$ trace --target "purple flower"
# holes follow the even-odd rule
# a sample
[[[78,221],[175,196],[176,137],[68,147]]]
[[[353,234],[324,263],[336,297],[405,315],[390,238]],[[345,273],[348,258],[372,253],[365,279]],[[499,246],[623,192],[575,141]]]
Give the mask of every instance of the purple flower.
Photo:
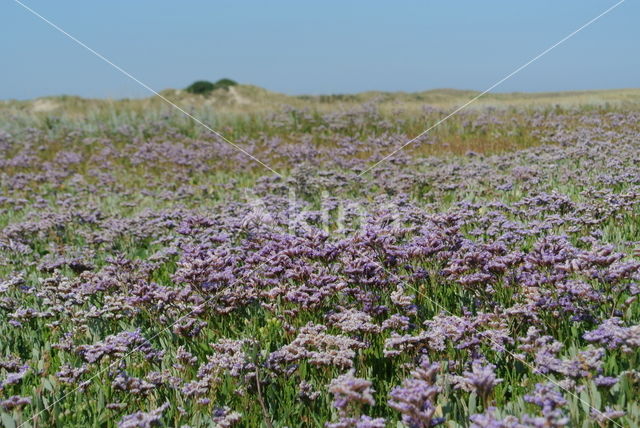
[[[567,404],[567,402],[564,398],[561,393],[556,390],[555,386],[547,383],[539,383],[535,385],[535,391],[531,394],[524,395],[524,401],[537,405],[542,409],[542,413],[546,415]]]
[[[390,392],[389,397],[388,405],[395,410],[402,414],[402,421],[411,428],[428,428],[442,423],[445,419],[435,418],[436,406],[436,398],[441,389],[434,384],[436,375],[440,367],[439,363],[430,363],[427,358],[423,358],[422,362],[415,370],[411,372],[411,377],[404,380],[401,386],[395,388]]]
[[[222,428],[228,428],[234,425],[239,422],[242,418],[242,414],[238,412],[233,411],[228,407],[219,407],[215,408],[212,415],[212,419],[214,423]]]
[[[375,390],[371,387],[372,383],[365,379],[357,378],[353,376],[353,370],[350,371],[332,380],[327,389],[333,394],[334,398],[333,406],[342,412],[346,411],[348,406],[354,406],[358,407],[366,404],[371,405],[375,405],[375,401],[373,397]]]
[[[472,428],[525,428],[515,416],[508,416],[501,420],[496,414],[497,410],[495,407],[489,407],[484,413],[471,415],[469,419],[472,422],[470,426]]]
[[[10,385],[14,385],[18,383],[28,374],[30,367],[26,363],[19,368],[17,372],[8,372],[4,381],[0,381],[0,391]]]
[[[0,401],[0,408],[2,408],[6,411],[9,412],[15,409],[20,409],[25,406],[31,404],[31,397],[23,397],[15,395],[17,396],[12,396],[7,399]]]
[[[604,411],[600,411],[592,409],[590,413],[590,416],[597,421],[600,426],[605,426],[612,420],[620,418],[625,416],[626,412],[620,410],[616,410],[608,406],[607,406]]]
[[[605,376],[599,375],[601,376],[597,376],[594,380],[594,383],[599,387],[604,387],[608,388],[613,386],[618,382],[618,378],[616,377],[611,377]]]
[[[149,412],[145,412],[139,411],[129,415],[124,416],[118,424],[118,428],[149,428],[160,425],[160,420],[165,409],[169,407],[169,403],[168,402]]]
[[[337,422],[327,423],[324,425],[328,428],[386,428],[386,422],[384,418],[372,418],[366,415],[362,415],[358,418],[352,417],[341,417]]]
[[[479,361],[474,361],[472,364],[472,370],[463,372],[463,376],[459,376],[455,378],[457,388],[463,389],[469,391],[475,392],[483,401],[486,404],[491,393],[496,386],[504,380],[496,377],[495,370],[495,366],[492,364],[483,364]]]
[[[313,385],[303,379],[298,386],[299,390],[298,396],[306,400],[313,401],[317,399],[320,395],[320,391],[314,390]]]
[[[327,388],[334,398],[333,405],[338,410],[339,420],[333,423],[326,423],[327,428],[335,428],[368,427],[375,428],[381,425],[384,426],[384,419],[373,419],[361,414],[359,420],[357,416],[365,405],[375,406],[374,396],[375,391],[372,387],[372,383],[365,379],[354,377],[354,370],[350,371],[332,380]]]
[[[621,319],[614,317],[602,322],[596,329],[586,333],[583,335],[584,339],[590,342],[595,342],[605,346],[609,349],[614,349],[621,348],[623,352],[630,352],[634,348],[640,347],[640,325],[636,325],[631,327],[624,327]]]
[[[365,348],[365,343],[356,339],[341,335],[331,335],[326,332],[327,326],[309,323],[305,326],[300,328],[298,335],[291,343],[270,354],[268,361],[268,365],[272,367],[279,365],[285,365],[293,363],[303,359],[308,359],[311,364],[325,366],[352,367],[356,354],[355,349]]]
[[[153,349],[151,344],[141,333],[139,329],[133,332],[123,332],[109,336],[102,341],[92,345],[81,345],[75,348],[85,361],[92,363],[97,362],[106,356],[112,356],[120,358],[129,353],[134,351],[142,353],[148,360],[157,360],[161,358],[164,352]]]

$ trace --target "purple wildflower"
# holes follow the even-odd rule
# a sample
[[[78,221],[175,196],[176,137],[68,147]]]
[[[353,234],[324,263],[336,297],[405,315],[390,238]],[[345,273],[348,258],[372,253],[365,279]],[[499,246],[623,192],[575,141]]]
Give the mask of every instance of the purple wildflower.
[[[118,424],[118,428],[149,428],[160,425],[160,420],[165,409],[169,407],[169,403],[168,402],[149,412],[145,412],[139,411],[129,415],[124,416]]]
[[[75,348],[85,361],[92,363],[97,362],[106,356],[112,356],[117,358],[121,358],[128,353],[134,351],[142,353],[148,360],[157,360],[162,357],[164,351],[159,351],[154,349],[149,341],[141,334],[140,329],[133,332],[123,332],[109,336],[104,340],[93,345],[81,345]]]
[[[412,428],[428,428],[444,422],[444,419],[435,417],[436,409],[436,398],[442,389],[435,385],[435,378],[440,366],[438,363],[430,363],[427,358],[423,358],[422,362],[415,370],[411,372],[411,377],[404,380],[401,386],[394,388],[389,395],[390,398],[388,402],[389,406],[402,414],[402,421],[408,426]]]
[[[218,407],[214,409],[212,416],[213,422],[218,426],[222,428],[228,428],[236,424],[242,419],[242,415],[238,412],[233,411],[228,407]]]
[[[31,397],[22,397],[16,395],[0,401],[0,408],[3,408],[5,411],[9,412],[15,409],[20,409],[25,406],[31,404]]]
[[[457,388],[463,389],[467,391],[474,392],[480,396],[484,404],[488,403],[489,397],[495,386],[502,382],[502,379],[498,378],[495,373],[495,366],[492,364],[483,364],[479,361],[474,361],[472,364],[472,370],[463,372],[463,376],[459,376],[455,378]]]

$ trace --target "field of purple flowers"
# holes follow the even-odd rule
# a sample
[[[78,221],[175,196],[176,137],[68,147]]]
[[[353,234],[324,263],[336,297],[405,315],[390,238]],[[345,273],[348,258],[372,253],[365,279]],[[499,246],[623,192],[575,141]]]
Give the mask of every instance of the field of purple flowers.
[[[0,420],[5,427],[297,427],[301,426],[354,427],[628,427],[640,425],[640,136],[640,113],[630,110],[595,109],[481,110],[464,112],[369,172],[363,171],[448,112],[426,107],[422,115],[382,114],[372,105],[324,114],[290,108],[264,117],[246,117],[215,125],[247,151],[283,174],[273,174],[228,144],[174,114],[143,117],[115,116],[110,120],[10,117],[0,119]]]

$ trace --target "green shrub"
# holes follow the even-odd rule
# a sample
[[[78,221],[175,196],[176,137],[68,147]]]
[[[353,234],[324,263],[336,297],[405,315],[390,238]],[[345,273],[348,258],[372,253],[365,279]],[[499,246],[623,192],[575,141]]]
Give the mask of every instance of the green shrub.
[[[237,85],[237,82],[227,78],[223,78],[214,83],[207,81],[201,80],[193,83],[185,89],[189,93],[205,95],[217,89],[222,89],[227,90],[229,87]]]
[[[216,85],[208,81],[200,80],[202,81],[196,81],[186,88],[187,92],[195,94],[200,94],[204,95],[216,89]]]

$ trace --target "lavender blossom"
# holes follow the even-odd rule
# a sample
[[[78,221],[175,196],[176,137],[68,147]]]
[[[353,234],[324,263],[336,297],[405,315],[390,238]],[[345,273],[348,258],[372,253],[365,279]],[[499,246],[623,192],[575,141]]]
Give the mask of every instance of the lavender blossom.
[[[485,404],[488,402],[489,397],[495,386],[502,382],[504,379],[497,378],[494,371],[495,370],[495,366],[491,364],[483,364],[479,361],[474,361],[472,365],[472,370],[463,372],[463,376],[455,377],[456,387],[469,391],[477,393],[481,398]]]
[[[132,332],[122,332],[115,335],[108,336],[105,340],[94,345],[81,345],[76,348],[77,352],[81,355],[84,360],[90,363],[97,362],[106,356],[112,356],[117,358],[121,358],[129,352],[137,351],[143,354],[148,360],[157,360],[163,355],[163,351],[155,350],[147,339],[143,337],[139,330]]]
[[[402,414],[402,421],[411,428],[428,428],[444,422],[444,419],[435,417],[437,395],[441,392],[441,388],[434,385],[436,374],[440,367],[439,363],[430,363],[428,359],[424,358],[422,362],[415,370],[411,372],[411,377],[403,381],[402,385],[393,389],[389,394],[390,398],[388,402],[389,406]]]
[[[241,413],[233,411],[228,407],[217,407],[213,412],[212,418],[214,423],[222,428],[228,428],[236,424],[241,421],[242,417]]]
[[[384,418],[372,418],[366,415],[362,415],[358,418],[352,417],[341,417],[338,421],[330,423],[326,423],[324,427],[331,428],[386,428],[386,422]]]
[[[10,412],[16,409],[20,409],[26,406],[31,404],[31,397],[25,397],[19,396],[15,395],[17,396],[12,396],[4,400],[0,400],[0,408],[3,408],[5,411]]]
[[[169,407],[169,403],[168,402],[149,412],[145,412],[139,411],[129,415],[124,416],[118,424],[118,428],[149,428],[160,425],[160,420],[165,409]]]
[[[524,400],[530,403],[532,403],[538,406],[542,409],[542,413],[546,415],[566,405],[567,403],[566,399],[556,389],[553,384],[536,384],[534,393],[530,394],[524,396]]]
[[[337,408],[341,412],[346,412],[347,407],[352,406],[359,407],[366,404],[371,405],[375,405],[375,401],[373,397],[375,390],[371,387],[372,383],[368,380],[354,377],[352,370],[332,380],[327,389],[333,394],[334,398],[333,406]]]
[[[626,412],[619,410],[614,409],[608,406],[607,406],[604,411],[598,411],[594,409],[591,410],[590,415],[602,428],[608,425],[610,421],[620,418],[626,415]]]

